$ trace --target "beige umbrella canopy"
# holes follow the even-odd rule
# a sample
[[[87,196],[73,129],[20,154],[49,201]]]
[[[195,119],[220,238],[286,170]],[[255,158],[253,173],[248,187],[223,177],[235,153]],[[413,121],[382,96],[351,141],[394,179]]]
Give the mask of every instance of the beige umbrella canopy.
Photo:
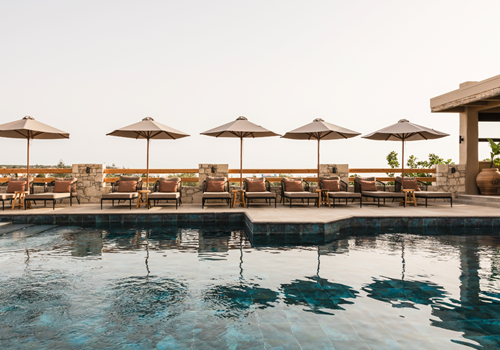
[[[169,139],[173,140],[190,136],[190,135],[164,125],[158,122],[154,121],[154,119],[150,117],[146,117],[140,122],[121,128],[107,134],[107,136],[114,136],[138,139],[147,139],[147,188],[149,185],[149,147],[150,139],[162,139],[164,140]]]
[[[30,140],[35,139],[69,139],[69,133],[60,130],[37,121],[32,117],[26,116],[20,120],[0,125],[0,137],[13,138],[25,138],[27,141],[27,179],[29,179],[29,158]],[[28,190],[29,192],[29,185]]]
[[[247,118],[240,116],[234,121],[215,128],[202,133],[200,134],[203,135],[217,137],[229,137],[240,138],[240,189],[242,186],[242,158],[243,142],[243,138],[252,138],[263,137],[280,136],[280,135],[266,129],[247,120]]]
[[[373,140],[390,141],[402,141],[402,180],[404,179],[404,141],[410,141],[425,140],[436,139],[448,136],[450,135],[448,134],[412,123],[405,119],[401,119],[397,123],[361,137],[364,138]],[[404,181],[402,181],[402,189],[404,188]]]
[[[352,138],[360,135],[360,133],[326,122],[322,118],[313,119],[313,122],[286,133],[282,138],[301,140],[318,140],[318,161],[317,168],[318,182],[320,175],[320,140],[331,140]]]

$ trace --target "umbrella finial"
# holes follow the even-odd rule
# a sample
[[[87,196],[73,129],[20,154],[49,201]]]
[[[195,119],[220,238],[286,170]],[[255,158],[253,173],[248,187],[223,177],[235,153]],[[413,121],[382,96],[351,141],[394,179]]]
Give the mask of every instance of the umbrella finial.
[[[34,118],[30,116],[26,116],[22,119],[25,120],[34,120]]]
[[[312,121],[314,122],[323,122],[325,121],[321,118],[317,118]]]
[[[405,119],[401,119],[397,122],[400,123],[409,123],[409,120]]]
[[[151,117],[145,117],[147,118],[143,118],[142,121],[153,121],[155,120]]]
[[[236,119],[238,120],[248,120],[246,117],[242,116],[241,116]]]

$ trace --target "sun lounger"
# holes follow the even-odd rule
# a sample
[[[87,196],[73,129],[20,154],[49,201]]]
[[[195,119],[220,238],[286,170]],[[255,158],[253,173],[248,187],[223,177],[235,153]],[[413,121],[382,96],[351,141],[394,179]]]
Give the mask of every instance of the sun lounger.
[[[354,177],[354,189],[356,193],[360,193],[362,197],[371,198],[378,202],[378,207],[380,207],[380,201],[382,198],[385,206],[386,199],[404,199],[404,193],[400,192],[390,192],[386,191],[386,184],[382,182],[375,179],[375,177]],[[383,185],[383,191],[374,190],[366,191],[368,190],[363,190],[361,185],[361,181],[375,182],[375,184]]]
[[[113,206],[116,199],[119,204],[121,200],[125,201],[128,200],[129,202],[130,209],[132,209],[132,200],[137,199],[138,197],[138,192],[136,191],[142,190],[142,178],[137,176],[138,177],[128,176],[120,176],[119,180],[112,184],[111,191],[110,193],[102,194],[101,201],[101,210],[103,206],[103,201],[112,201]]]
[[[292,208],[292,203],[294,199],[297,200],[297,199],[302,200],[303,203],[306,198],[308,206],[313,198],[316,205],[317,204],[318,198],[318,194],[309,192],[310,187],[309,183],[301,178],[283,178],[281,182],[281,201],[285,204],[287,198],[290,203],[290,208]],[[299,184],[296,182],[299,181]]]
[[[339,191],[330,190],[329,188],[328,194],[329,200],[333,198],[333,207],[335,207],[335,200],[345,200],[347,205],[350,198],[353,203],[356,198],[360,201],[360,207],[362,207],[362,198],[360,193],[352,192],[348,192],[348,184],[340,179],[340,177],[336,176],[331,177],[320,177],[319,184],[319,188],[321,189],[325,188],[325,183],[323,181],[333,180],[337,180],[339,185]]]
[[[231,204],[231,195],[229,192],[229,183],[226,177],[215,177],[207,176],[206,180],[203,182],[203,186],[202,191],[203,189],[202,202],[202,208],[204,208],[205,202],[207,200],[225,200],[230,208]]]
[[[24,208],[27,209],[26,202],[32,201],[35,205],[37,200],[44,201],[44,205],[46,206],[47,201],[52,201],[53,209],[55,209],[56,200],[70,199],[70,206],[72,206],[72,201],[75,197],[80,205],[80,202],[77,194],[76,185],[78,181],[77,178],[61,178],[49,183],[44,183],[44,193],[32,193],[24,197]]]
[[[421,189],[415,191],[415,197],[425,199],[425,205],[427,208],[428,199],[450,199],[450,206],[452,207],[453,196],[451,192],[428,191],[428,187],[427,183],[420,181],[413,177],[405,177],[405,181],[410,180],[417,181],[418,187]],[[395,177],[395,191],[400,193],[401,189],[401,177]]]
[[[271,204],[274,198],[275,207],[276,209],[276,194],[270,191],[270,182],[263,178],[246,178],[243,184],[243,188],[245,191],[246,205],[248,208],[251,200],[260,199],[264,199],[267,203]]]
[[[2,210],[5,210],[5,200],[9,200],[11,205],[15,195],[15,191],[22,191],[22,190],[26,191],[28,190],[28,186],[26,184],[26,178],[12,178],[8,181],[1,185],[6,187],[6,192],[4,193],[0,193],[0,199],[2,202]],[[33,183],[33,179],[31,177],[29,185],[30,189]],[[22,184],[21,184],[17,181],[24,181],[25,185],[22,188]]]
[[[181,178],[177,177],[170,178],[161,178],[154,183],[153,192],[149,194],[148,199],[148,208],[152,207],[151,206],[151,201],[153,201],[153,207],[158,202],[164,199],[167,203],[171,200],[174,200],[176,204],[176,210],[181,203],[182,205],[182,182]],[[162,184],[162,182],[169,182],[166,184]],[[176,188],[170,188],[169,184],[170,185]],[[174,182],[177,185],[173,185]]]

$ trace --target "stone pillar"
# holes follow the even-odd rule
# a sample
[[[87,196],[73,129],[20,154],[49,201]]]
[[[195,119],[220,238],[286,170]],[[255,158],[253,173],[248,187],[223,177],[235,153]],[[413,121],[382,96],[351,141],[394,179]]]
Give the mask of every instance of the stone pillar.
[[[74,177],[78,178],[77,191],[81,203],[99,203],[103,192],[104,192],[104,176],[105,164],[73,164],[72,169],[72,173]]]
[[[460,133],[459,156],[459,164],[465,165],[465,190],[466,194],[476,195],[478,194],[478,190],[475,179],[479,172],[478,145],[478,111],[472,111],[467,107],[465,112],[460,113]]]
[[[349,183],[349,165],[347,164],[320,164],[320,176],[322,177],[339,176],[341,180],[347,183]],[[337,170],[334,173],[333,170]]]
[[[440,164],[433,166],[436,170],[435,176],[436,180],[435,186],[431,187],[436,191],[449,192],[453,193],[453,197],[456,198],[458,194],[464,194],[466,190],[466,164]]]
[[[207,176],[223,177],[227,177],[228,179],[228,164],[199,164],[199,176],[198,174],[199,182],[199,187],[203,187],[203,182],[205,181]]]

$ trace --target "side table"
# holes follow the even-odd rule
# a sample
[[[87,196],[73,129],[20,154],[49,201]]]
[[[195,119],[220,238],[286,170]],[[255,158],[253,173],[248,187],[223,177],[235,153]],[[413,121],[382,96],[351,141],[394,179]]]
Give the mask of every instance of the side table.
[[[404,194],[404,206],[406,207],[407,204],[414,204],[415,208],[417,205],[415,194],[415,190],[413,189],[403,189],[402,191]]]
[[[232,205],[233,209],[236,205],[236,204],[240,204],[244,207],[246,208],[245,199],[245,194],[244,196],[245,190],[232,190]],[[238,202],[237,198],[237,194],[240,193],[240,199]]]
[[[149,193],[152,191],[148,190],[140,190],[136,191],[138,192],[137,204],[136,208],[140,208],[141,205],[144,204],[148,207],[148,199]],[[145,200],[143,200],[143,197],[145,197]]]
[[[318,209],[322,204],[324,205],[328,204],[329,208],[331,206],[330,203],[330,201],[328,195],[329,190],[327,189],[317,189],[316,191],[318,194]]]
[[[12,209],[14,209],[17,207],[24,209],[25,209],[24,201],[27,194],[29,194],[29,192],[27,191],[15,191],[14,193],[14,197],[13,202]],[[31,203],[29,200],[27,203],[27,207],[31,209]]]

